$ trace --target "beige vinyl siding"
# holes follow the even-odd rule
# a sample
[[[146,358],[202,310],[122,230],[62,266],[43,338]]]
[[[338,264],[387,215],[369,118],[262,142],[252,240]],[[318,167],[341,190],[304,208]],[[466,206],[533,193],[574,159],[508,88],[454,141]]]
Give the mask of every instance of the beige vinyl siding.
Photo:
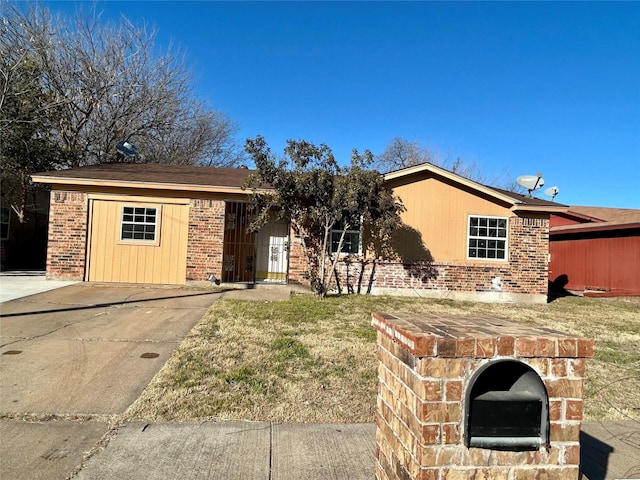
[[[510,210],[491,201],[435,178],[426,178],[422,180],[394,187],[394,192],[402,201],[407,210],[402,215],[403,221],[408,230],[401,240],[399,247],[405,251],[408,258],[422,258],[420,250],[426,248],[435,262],[448,261],[467,261],[467,232],[469,215],[511,217]],[[483,260],[474,260],[475,263]]]
[[[181,201],[162,199],[128,197],[112,198],[105,196],[90,199],[90,224],[87,280],[95,281],[131,283],[184,284],[186,280],[186,255],[189,207],[186,201]],[[156,208],[157,221],[156,238],[154,242],[120,240],[122,213],[123,206]]]

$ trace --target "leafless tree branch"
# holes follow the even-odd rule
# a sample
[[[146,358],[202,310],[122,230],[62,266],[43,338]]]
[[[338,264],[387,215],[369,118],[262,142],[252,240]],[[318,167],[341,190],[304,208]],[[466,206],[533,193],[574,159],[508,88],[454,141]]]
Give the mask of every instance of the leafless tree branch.
[[[19,120],[6,115],[3,107],[10,90],[16,68],[26,61],[37,64],[38,84],[49,96],[49,102],[42,106],[42,115],[50,115],[53,120],[51,128],[60,147],[65,151],[66,167],[125,161],[116,151],[116,143],[124,140],[136,145],[141,155],[133,161],[231,166],[243,158],[243,149],[234,137],[238,129],[229,117],[219,111],[208,109],[204,103],[195,99],[192,91],[193,75],[180,51],[170,48],[160,55],[156,54],[154,31],[133,24],[124,17],[118,24],[103,23],[98,12],[80,13],[69,19],[54,16],[45,8],[36,5],[23,12],[15,5],[2,3],[2,59],[0,69],[0,128],[7,128]],[[13,89],[12,95],[19,96],[23,94]]]

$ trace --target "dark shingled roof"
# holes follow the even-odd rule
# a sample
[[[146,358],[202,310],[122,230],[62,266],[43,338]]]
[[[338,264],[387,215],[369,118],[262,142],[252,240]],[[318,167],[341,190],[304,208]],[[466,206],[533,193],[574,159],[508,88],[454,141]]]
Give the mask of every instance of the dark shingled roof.
[[[565,214],[560,216],[570,217],[576,214],[586,222],[580,223],[554,226],[550,228],[550,233],[559,235],[562,234],[584,232],[631,229],[636,230],[640,228],[640,209],[632,209],[601,207],[582,206],[571,206]]]
[[[243,168],[224,168],[147,163],[143,164],[135,163],[116,163],[82,167],[71,169],[39,173],[33,176],[63,179],[70,179],[96,181],[118,181],[151,184],[188,185],[194,187],[202,186],[204,187],[241,188],[248,177],[254,170]],[[550,201],[527,196],[487,185],[487,187],[503,195],[507,195],[523,205],[541,207],[567,207],[564,205]]]
[[[216,187],[232,187],[240,188],[253,170],[242,168],[227,168],[188,166],[183,165],[120,163],[81,167],[72,169],[55,171],[36,174],[35,176],[56,178],[132,182],[199,186]]]
[[[621,224],[632,223],[640,223],[640,209],[613,208],[607,207],[577,206],[571,206],[567,213],[570,214],[574,212],[578,214],[605,222]]]
[[[487,187],[500,193],[504,195],[507,195],[522,203],[526,205],[537,206],[566,207],[568,206],[555,202],[551,201],[528,196],[491,186],[487,186]]]

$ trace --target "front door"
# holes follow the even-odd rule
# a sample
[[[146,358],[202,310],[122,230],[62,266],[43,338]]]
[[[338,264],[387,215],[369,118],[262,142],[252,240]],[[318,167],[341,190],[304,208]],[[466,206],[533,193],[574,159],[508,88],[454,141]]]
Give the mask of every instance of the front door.
[[[287,279],[289,238],[288,234],[289,228],[288,223],[283,220],[274,220],[262,227],[257,236],[257,257],[256,280],[259,281],[279,283],[286,283]]]

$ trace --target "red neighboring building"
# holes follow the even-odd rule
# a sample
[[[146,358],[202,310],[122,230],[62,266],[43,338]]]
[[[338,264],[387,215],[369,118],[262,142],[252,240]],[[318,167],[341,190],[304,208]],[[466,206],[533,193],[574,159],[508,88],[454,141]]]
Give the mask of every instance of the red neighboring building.
[[[550,253],[549,278],[552,287],[561,288],[570,291],[584,292],[585,295],[622,296],[631,296],[640,295],[640,210],[597,207],[575,207],[570,207],[566,212],[552,214],[550,220]]]

